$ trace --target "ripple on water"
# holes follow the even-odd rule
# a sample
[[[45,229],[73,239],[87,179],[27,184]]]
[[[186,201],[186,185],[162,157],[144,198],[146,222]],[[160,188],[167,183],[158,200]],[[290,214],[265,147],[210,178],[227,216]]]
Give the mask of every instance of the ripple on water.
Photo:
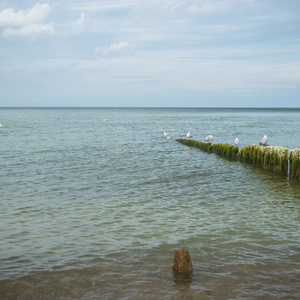
[[[238,162],[234,162],[184,146],[162,137],[162,131],[172,128],[172,136],[181,136],[186,127],[200,137],[214,128],[214,137],[224,143],[232,137],[229,128],[234,126],[243,132],[242,141],[251,145],[258,134],[261,124],[256,114],[245,113],[243,117],[219,113],[186,112],[174,111],[174,118],[164,118],[163,111],[137,111],[134,115],[116,110],[102,111],[62,111],[40,110],[41,115],[28,110],[17,116],[11,115],[12,123],[26,123],[27,129],[17,127],[4,136],[0,175],[3,184],[1,188],[0,293],[8,298],[44,298],[89,299],[93,298],[108,299],[128,298],[139,299],[252,299],[299,299],[299,184]],[[191,283],[175,283],[171,269],[175,250],[179,247],[188,248],[195,268]],[[276,124],[270,114],[268,124]],[[286,128],[278,128],[280,138]],[[273,140],[280,139],[273,131]],[[53,120],[57,125],[53,131]]]

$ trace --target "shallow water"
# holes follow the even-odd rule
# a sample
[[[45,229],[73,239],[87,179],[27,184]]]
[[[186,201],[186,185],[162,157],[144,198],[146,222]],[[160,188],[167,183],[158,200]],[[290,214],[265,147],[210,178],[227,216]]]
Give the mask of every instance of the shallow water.
[[[206,135],[213,134],[215,142],[232,143],[238,135],[241,147],[248,144],[259,143],[263,135],[267,133],[270,145],[287,146],[289,150],[300,147],[300,110],[210,109],[0,109],[0,123],[7,125],[0,128],[1,147],[0,248],[0,296],[5,299],[51,299],[56,298],[73,299],[300,299],[300,275],[299,232],[300,188],[299,182],[238,162],[228,160],[181,145],[174,140],[185,136],[191,130],[196,140],[204,140]],[[194,269],[192,282],[175,282],[171,270],[175,250],[180,247],[187,248],[190,253]],[[163,131],[171,132],[172,140],[163,137]]]

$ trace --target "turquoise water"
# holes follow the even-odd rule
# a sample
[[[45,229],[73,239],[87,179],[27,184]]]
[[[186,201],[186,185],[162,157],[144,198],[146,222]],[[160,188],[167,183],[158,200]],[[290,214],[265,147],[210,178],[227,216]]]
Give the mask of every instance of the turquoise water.
[[[289,150],[300,147],[300,109],[99,109],[46,109],[17,109],[1,108],[0,123],[7,125],[0,128],[1,151],[0,160],[1,195],[0,202],[0,299],[232,299],[300,299],[300,230],[300,182],[238,162],[234,162],[181,145],[174,139],[183,138],[190,130],[196,139],[203,141],[208,134],[213,134],[215,143],[233,143],[237,135],[241,146],[260,142],[264,134],[268,135],[270,145],[286,146]],[[180,247],[187,248],[190,253],[194,270],[192,282],[174,282],[171,269],[175,250]],[[163,131],[169,132],[172,140],[163,137]]]

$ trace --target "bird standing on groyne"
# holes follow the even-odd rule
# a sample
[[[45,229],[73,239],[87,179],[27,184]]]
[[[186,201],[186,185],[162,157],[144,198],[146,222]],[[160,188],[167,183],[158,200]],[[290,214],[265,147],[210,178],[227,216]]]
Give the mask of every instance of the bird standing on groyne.
[[[193,136],[190,131],[189,133],[188,131],[187,136],[189,139],[193,137]]]
[[[239,140],[237,136],[234,142],[235,146],[238,146],[239,142]]]
[[[208,135],[205,139],[206,142],[211,142],[213,140],[213,136],[212,135]]]
[[[266,134],[265,136],[264,134],[264,136],[261,141],[260,145],[265,146],[267,146],[268,139]]]

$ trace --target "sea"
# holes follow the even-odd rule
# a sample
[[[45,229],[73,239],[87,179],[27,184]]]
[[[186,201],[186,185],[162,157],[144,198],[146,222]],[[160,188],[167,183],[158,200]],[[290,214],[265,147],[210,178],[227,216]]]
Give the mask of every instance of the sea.
[[[259,143],[266,133],[269,145],[283,146],[291,150],[300,147],[300,109],[176,108],[0,108],[0,263],[0,299],[265,299],[300,299],[300,181],[276,174],[238,161],[234,161],[177,143],[176,138],[186,138],[187,131],[192,133],[193,139],[204,142],[206,135],[213,135],[213,143],[233,143],[237,136],[240,141],[239,147]],[[193,277],[187,281],[178,280],[173,276],[172,267],[175,252],[180,247],[189,251],[193,266]]]

